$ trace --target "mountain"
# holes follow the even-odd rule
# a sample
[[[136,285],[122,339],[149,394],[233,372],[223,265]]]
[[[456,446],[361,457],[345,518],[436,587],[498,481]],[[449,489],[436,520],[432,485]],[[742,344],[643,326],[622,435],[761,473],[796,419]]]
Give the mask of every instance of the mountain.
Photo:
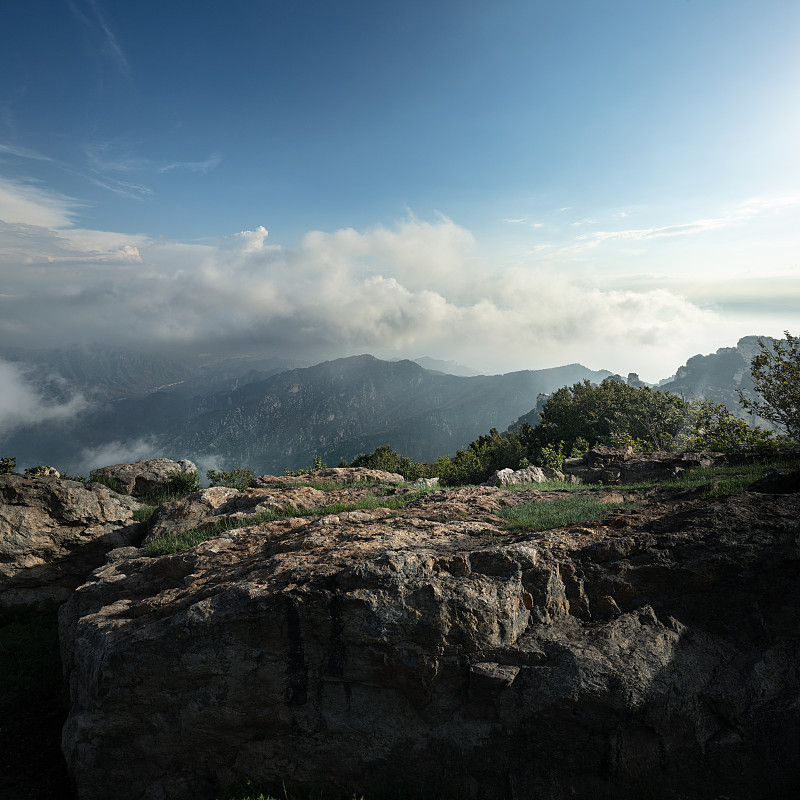
[[[760,351],[758,345],[759,339],[771,347],[775,340],[769,337],[749,336],[740,339],[735,347],[720,348],[715,353],[706,355],[696,355],[688,359],[685,365],[681,366],[672,378],[659,384],[659,389],[677,394],[687,399],[692,398],[708,399],[726,406],[730,411],[738,416],[749,419],[749,415],[743,410],[738,399],[738,390],[753,400],[757,397],[750,371],[751,360]]]
[[[49,463],[75,471],[103,465],[91,460],[128,460],[155,455],[184,458],[222,467],[247,466],[259,472],[277,472],[306,465],[316,453],[332,465],[387,443],[416,460],[427,460],[452,452],[494,427],[502,430],[534,405],[537,395],[583,379],[598,381],[611,374],[607,371],[593,371],[578,364],[490,376],[461,377],[427,370],[410,361],[388,362],[364,355],[283,372],[224,391],[193,393],[184,384],[142,396],[122,398],[110,403],[97,404],[68,422],[40,424],[17,430],[5,439],[4,450],[16,456],[20,464]]]
[[[464,377],[472,377],[480,374],[478,371],[454,361],[446,361],[425,356],[413,359],[413,362],[428,370],[441,372],[452,375]]]

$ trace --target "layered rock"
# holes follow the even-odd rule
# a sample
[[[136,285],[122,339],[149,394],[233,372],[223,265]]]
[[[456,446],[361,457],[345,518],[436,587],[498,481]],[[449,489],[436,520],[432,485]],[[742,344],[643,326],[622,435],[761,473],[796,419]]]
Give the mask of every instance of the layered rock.
[[[605,446],[596,446],[579,458],[564,459],[562,468],[564,473],[588,483],[596,483],[601,482],[608,485],[620,483],[634,483],[642,481],[663,481],[676,478],[688,469],[725,463],[726,458],[723,454],[706,452],[686,453],[659,452],[635,453],[631,447],[614,448]]]
[[[118,491],[136,497],[141,497],[158,492],[176,475],[197,474],[197,468],[193,462],[185,459],[178,461],[165,458],[155,458],[132,463],[125,463],[108,466],[95,470],[93,476],[105,479],[114,484]]]
[[[800,657],[800,498],[796,495],[746,495],[724,499],[649,500],[635,509],[618,509],[606,522],[525,535],[506,534],[491,515],[433,520],[422,513],[450,494],[437,491],[394,518],[365,514],[283,519],[228,533],[177,555],[120,559],[96,571],[61,610],[62,651],[73,705],[63,736],[64,751],[81,799],[205,798],[242,776],[377,796],[443,796],[490,800],[554,800],[572,797],[732,798],[787,797],[800,790],[800,679],[796,667]],[[481,487],[468,497],[497,505],[537,494]]]
[[[47,602],[63,602],[94,568],[103,563],[105,553],[114,548],[129,545],[140,539],[140,527],[132,515],[139,504],[131,498],[119,496],[100,484],[85,485],[79,482],[61,480],[50,476],[25,476],[11,474],[0,476],[0,606],[27,604],[41,605]]]
[[[528,466],[517,470],[507,468],[495,471],[486,481],[486,485],[493,486],[502,486],[532,483],[543,483],[549,481],[565,481],[565,474],[549,467]]]

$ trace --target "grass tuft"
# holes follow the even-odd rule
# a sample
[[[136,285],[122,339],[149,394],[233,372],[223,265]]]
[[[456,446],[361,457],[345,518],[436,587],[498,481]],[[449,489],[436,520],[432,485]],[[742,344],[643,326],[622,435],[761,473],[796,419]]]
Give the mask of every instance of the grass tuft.
[[[561,499],[520,504],[503,508],[498,513],[505,521],[504,527],[509,530],[542,531],[578,523],[601,519],[606,516],[611,509],[623,504],[619,503],[608,503],[594,497],[570,497]]]

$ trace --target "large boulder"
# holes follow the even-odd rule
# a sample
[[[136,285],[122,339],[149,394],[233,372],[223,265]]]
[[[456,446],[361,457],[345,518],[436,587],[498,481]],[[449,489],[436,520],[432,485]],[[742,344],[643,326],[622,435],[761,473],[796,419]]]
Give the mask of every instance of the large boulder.
[[[72,703],[62,745],[81,800],[144,800],[211,797],[242,776],[370,796],[443,796],[479,800],[564,800],[575,797],[653,798],[794,797],[800,792],[800,530],[800,495],[749,495],[679,501],[616,511],[612,521],[558,531],[512,535],[487,519],[428,520],[408,512],[378,520],[367,514],[282,519],[222,535],[174,556],[119,559],[96,571],[60,610],[61,643]]]
[[[495,471],[486,481],[484,485],[500,487],[504,486],[537,483],[543,483],[549,481],[565,481],[565,474],[549,467],[528,466],[517,470],[507,468]]]
[[[140,538],[140,526],[132,516],[139,504],[131,498],[119,496],[98,483],[87,487],[81,483],[48,476],[1,475],[0,474],[0,606],[27,604],[42,605],[48,602],[62,603],[93,569],[104,562],[105,553],[114,548],[132,544]]]
[[[305,509],[315,509],[326,505],[328,496],[325,492],[306,486],[287,487],[280,491],[263,488],[249,489],[243,492],[227,487],[215,486],[195,492],[180,500],[165,503],[158,507],[149,521],[149,531],[144,543],[147,544],[156,539],[194,529],[208,528],[228,520],[239,521],[263,512],[272,511],[280,513]]]
[[[565,459],[562,468],[564,473],[588,483],[602,483],[608,485],[623,483],[635,483],[643,481],[665,481],[676,478],[689,469],[718,465],[726,462],[726,456],[720,453],[702,452],[675,453],[669,452],[658,452],[637,453],[630,447],[615,448],[604,446],[595,446],[582,457]]]
[[[188,475],[197,473],[197,468],[193,462],[189,460],[176,461],[165,458],[155,458],[132,463],[124,463],[103,467],[93,471],[92,476],[96,479],[103,479],[107,481],[121,492],[136,497],[141,497],[158,492],[167,484],[174,475]]]

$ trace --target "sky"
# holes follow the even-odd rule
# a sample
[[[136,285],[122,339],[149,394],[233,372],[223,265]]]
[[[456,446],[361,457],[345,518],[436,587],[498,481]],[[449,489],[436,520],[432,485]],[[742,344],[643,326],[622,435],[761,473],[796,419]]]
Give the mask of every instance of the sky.
[[[734,345],[741,336],[800,332],[800,4],[794,0],[617,0],[349,2],[30,0],[5,8],[0,48],[0,344],[41,348],[96,341],[173,353],[252,353],[315,361],[364,352],[387,358],[427,356],[455,360],[488,373],[577,363],[656,381],[669,376],[692,355]]]

